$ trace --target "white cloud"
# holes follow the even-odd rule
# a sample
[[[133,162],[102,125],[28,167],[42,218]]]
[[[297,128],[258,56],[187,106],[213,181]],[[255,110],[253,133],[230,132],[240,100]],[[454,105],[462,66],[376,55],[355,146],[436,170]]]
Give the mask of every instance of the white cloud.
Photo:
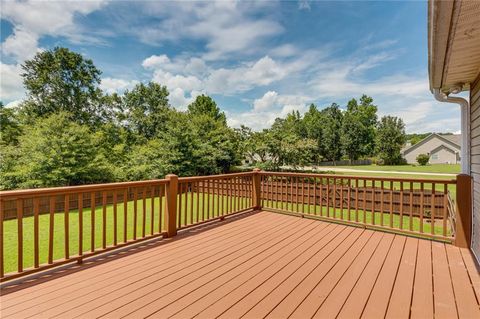
[[[165,1],[159,2],[145,2],[142,14],[158,19],[154,28],[136,27],[131,28],[130,32],[134,32],[144,42],[148,44],[158,44],[167,41],[178,41],[188,39],[200,40],[206,42],[205,46],[207,50],[202,57],[207,60],[225,59],[230,54],[242,55],[262,51],[262,40],[283,32],[283,27],[274,18],[269,16],[270,10],[278,4],[270,1],[256,2],[225,1],[215,1],[169,2]]]
[[[101,81],[100,88],[106,92],[110,94],[115,93],[121,93],[127,89],[133,88],[136,84],[140,83],[138,81],[134,80],[128,80],[106,77],[108,78],[103,78]]]
[[[25,93],[23,87],[22,79],[20,75],[22,71],[20,65],[11,64],[5,64],[0,62],[0,98],[3,102],[8,101],[17,100],[23,98]]]
[[[260,111],[272,108],[277,102],[278,94],[278,93],[274,91],[269,91],[263,95],[260,99],[255,99],[254,102],[254,110],[256,111]]]
[[[2,44],[2,52],[7,55],[14,57],[16,61],[23,61],[27,59],[31,58],[39,51],[38,44],[38,35],[32,32],[27,31],[21,28],[15,28],[12,35],[7,38]]]
[[[31,1],[2,1],[2,18],[12,23],[13,27],[13,32],[1,43],[1,53],[14,59],[15,63],[9,64],[2,63],[1,74],[1,99],[8,101],[19,99],[24,95],[24,92],[20,75],[21,71],[20,64],[24,61],[34,56],[41,48],[38,47],[39,38],[46,35],[53,36],[63,36],[75,42],[86,40],[93,40],[93,38],[83,30],[81,26],[75,24],[75,15],[80,14],[84,15],[100,8],[106,2],[102,1]]]

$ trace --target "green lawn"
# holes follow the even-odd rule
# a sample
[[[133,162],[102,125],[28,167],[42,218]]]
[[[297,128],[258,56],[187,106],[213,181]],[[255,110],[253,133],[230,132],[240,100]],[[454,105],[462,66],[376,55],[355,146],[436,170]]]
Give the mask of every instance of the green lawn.
[[[398,230],[405,230],[420,231],[421,227],[420,218],[416,217],[412,217],[411,226],[410,230],[410,217],[405,215],[401,218],[399,215],[386,213],[375,212],[374,217],[371,211],[358,210],[358,217],[354,209],[345,209],[341,210],[338,208],[334,211],[331,206],[329,210],[326,206],[312,205],[303,204],[298,205],[284,202],[277,205],[276,201],[265,201],[263,206],[271,208],[285,210],[293,212],[302,213],[314,216],[330,217],[346,221],[353,221],[364,222],[370,225],[385,226],[390,227],[390,217],[392,217],[392,228]],[[427,234],[431,234],[432,224],[424,217],[423,232]],[[443,235],[443,226],[437,222],[434,226],[434,235]],[[451,233],[447,225],[447,237]],[[371,223],[373,219],[375,223]]]
[[[459,174],[461,170],[460,164],[434,164],[430,165],[423,166],[417,165],[368,165],[346,166],[336,166],[331,168],[335,168],[356,169],[361,170],[384,171],[392,171],[411,172],[434,173],[440,173]],[[331,166],[319,166],[318,169],[323,170],[328,170]]]

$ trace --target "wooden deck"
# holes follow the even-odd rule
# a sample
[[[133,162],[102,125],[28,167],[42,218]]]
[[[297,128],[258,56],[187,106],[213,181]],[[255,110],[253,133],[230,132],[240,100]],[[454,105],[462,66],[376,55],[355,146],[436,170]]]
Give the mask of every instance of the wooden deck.
[[[174,238],[161,240],[105,256],[99,256],[81,266],[73,265],[28,279],[8,284],[2,288],[1,318],[53,317],[66,318],[121,318],[125,317],[184,318],[196,317],[201,318],[261,318],[266,317],[319,318],[378,318],[382,317],[409,318],[479,318],[480,275],[469,251],[447,244],[269,212],[259,212],[233,217],[221,222],[186,231]]]

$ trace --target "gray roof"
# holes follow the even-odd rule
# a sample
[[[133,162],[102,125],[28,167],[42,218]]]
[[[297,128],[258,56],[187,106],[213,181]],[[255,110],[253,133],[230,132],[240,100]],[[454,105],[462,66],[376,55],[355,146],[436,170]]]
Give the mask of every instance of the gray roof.
[[[461,144],[461,134],[449,134],[447,135],[441,135],[442,137],[459,146],[460,148]]]

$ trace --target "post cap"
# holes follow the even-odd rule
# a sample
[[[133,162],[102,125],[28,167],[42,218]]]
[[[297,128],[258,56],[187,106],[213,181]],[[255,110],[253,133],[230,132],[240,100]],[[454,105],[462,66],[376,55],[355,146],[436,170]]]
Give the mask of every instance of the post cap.
[[[174,174],[168,174],[164,177],[167,179],[176,178],[178,178],[178,176]]]
[[[259,168],[254,168],[253,171],[255,172],[259,172],[262,170]]]

